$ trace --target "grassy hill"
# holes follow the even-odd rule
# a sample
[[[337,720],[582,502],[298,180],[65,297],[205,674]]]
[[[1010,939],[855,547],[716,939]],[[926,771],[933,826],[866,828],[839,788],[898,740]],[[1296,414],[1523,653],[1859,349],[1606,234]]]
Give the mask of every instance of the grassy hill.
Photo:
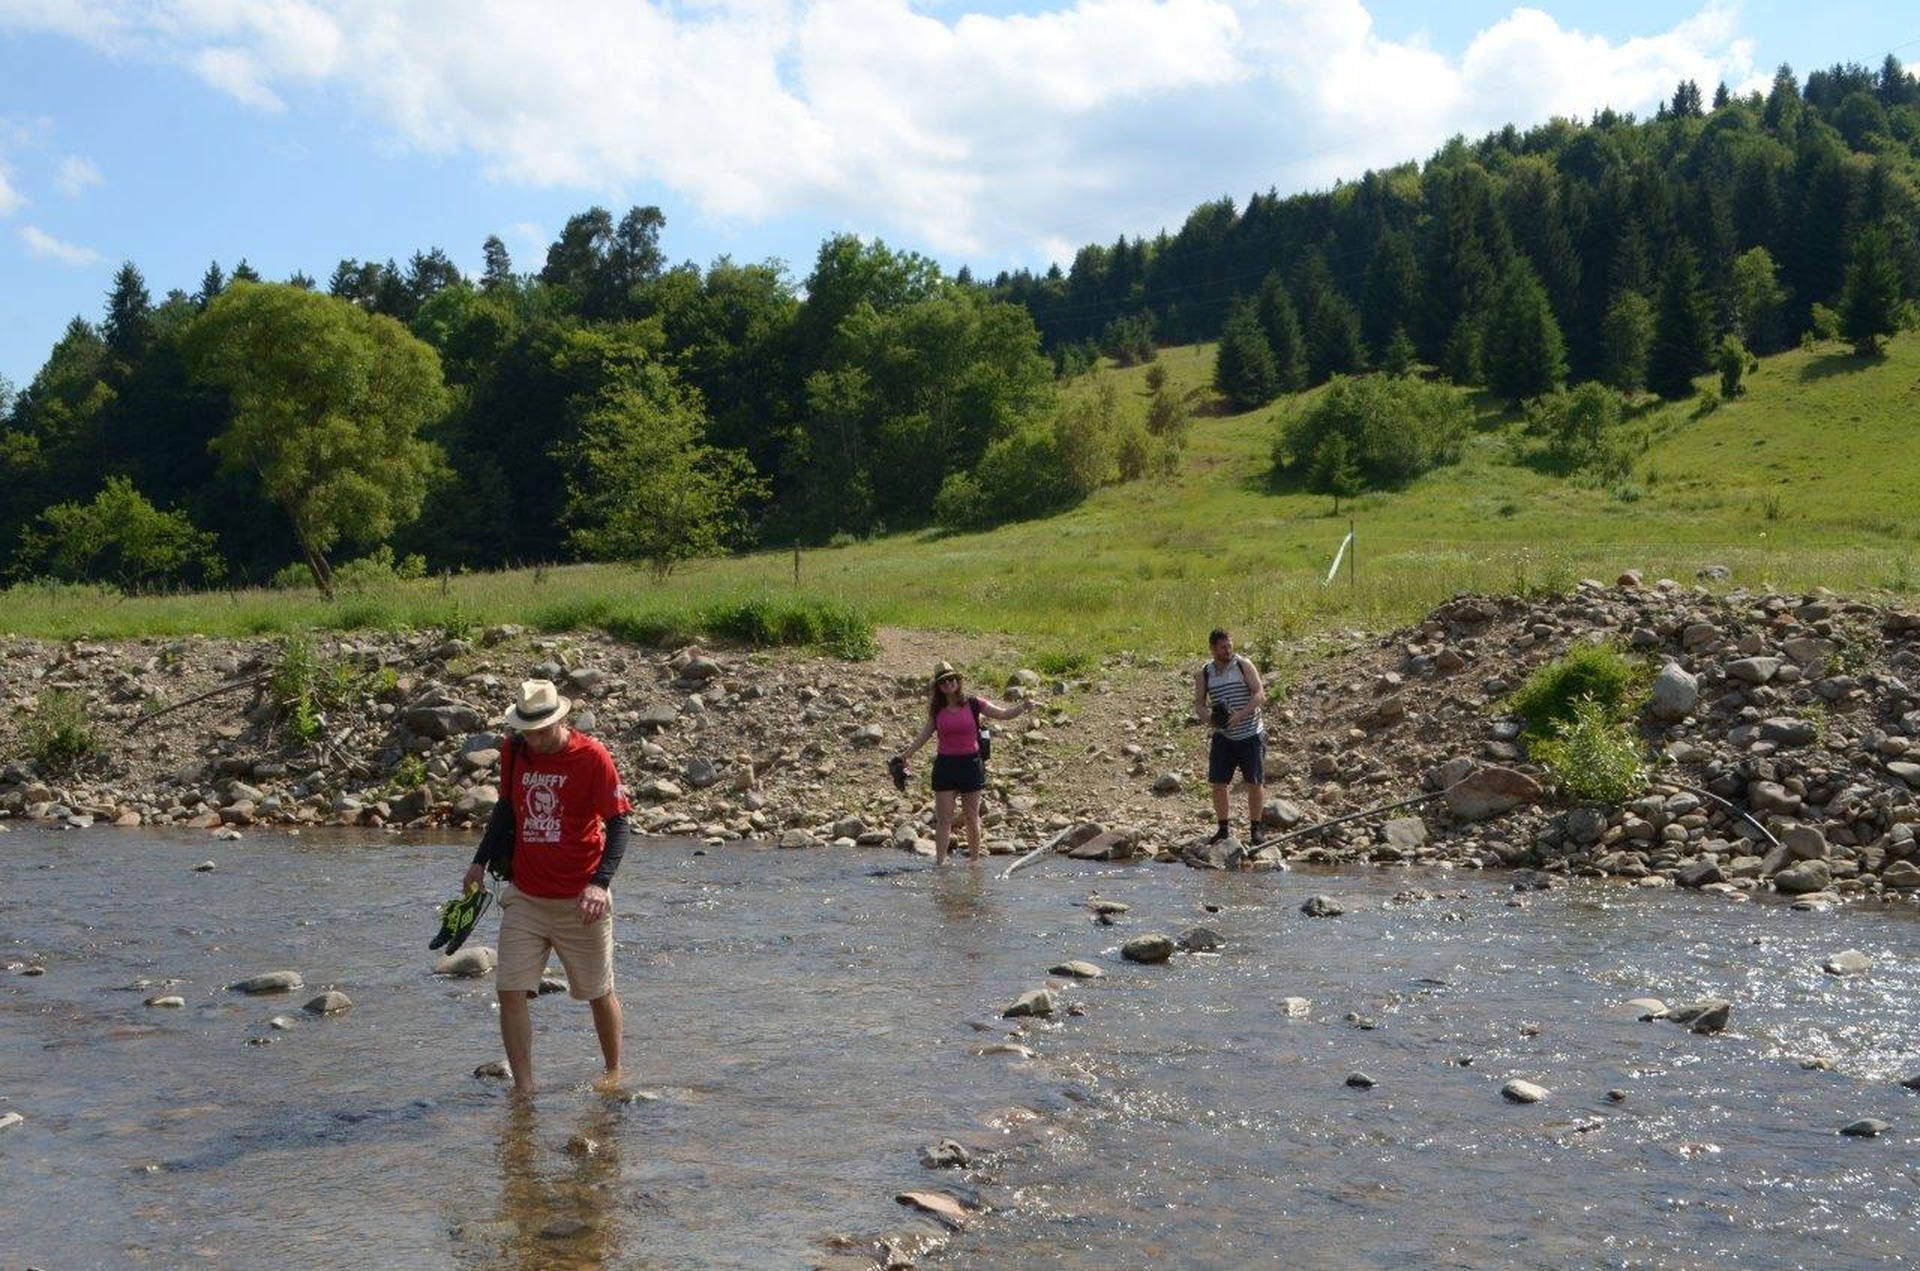
[[[1368,493],[1333,515],[1328,497],[1272,487],[1269,453],[1283,417],[1303,406],[1299,398],[1241,415],[1198,414],[1177,475],[1103,490],[1070,513],[978,534],[915,533],[802,554],[798,586],[790,549],[693,565],[659,586],[633,571],[593,565],[389,585],[327,604],[304,595],[257,593],[120,600],[74,589],[9,592],[0,629],[58,636],[269,631],[300,625],[469,625],[513,621],[564,625],[622,613],[687,613],[702,605],[800,593],[863,607],[882,623],[1006,635],[1033,656],[1196,650],[1213,624],[1228,625],[1249,640],[1404,621],[1457,591],[1555,588],[1631,568],[1692,583],[1703,566],[1726,566],[1733,586],[1915,594],[1920,581],[1920,338],[1903,336],[1877,361],[1861,361],[1836,345],[1765,359],[1742,397],[1703,411],[1702,401],[1642,404],[1631,421],[1640,450],[1627,481],[1604,487],[1545,474],[1521,460],[1518,418],[1485,401],[1463,460],[1396,492]],[[1202,410],[1210,407],[1211,346],[1166,349],[1158,362]],[[1115,385],[1121,410],[1145,413],[1145,369],[1102,369],[1067,386],[1070,395]],[[1350,519],[1356,528],[1356,574],[1322,585]]]

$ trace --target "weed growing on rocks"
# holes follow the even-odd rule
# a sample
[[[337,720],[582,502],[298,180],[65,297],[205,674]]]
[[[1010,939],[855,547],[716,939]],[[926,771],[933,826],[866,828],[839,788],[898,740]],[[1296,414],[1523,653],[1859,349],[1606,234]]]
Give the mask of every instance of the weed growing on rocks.
[[[1641,794],[1647,788],[1648,774],[1631,723],[1611,716],[1609,709],[1591,697],[1581,697],[1572,703],[1572,718],[1558,723],[1552,736],[1539,739],[1530,748],[1530,754],[1554,776],[1571,799],[1621,806]]]
[[[37,766],[45,773],[69,773],[99,749],[99,744],[88,723],[80,698],[72,693],[55,690],[39,701],[37,710],[27,730],[27,747]]]
[[[1591,644],[1577,647],[1563,657],[1536,670],[1510,698],[1510,709],[1522,718],[1529,741],[1553,738],[1563,726],[1574,724],[1581,702],[1592,702],[1604,723],[1611,725],[1627,721],[1638,708],[1651,678],[1647,666],[1631,659],[1611,644]]]

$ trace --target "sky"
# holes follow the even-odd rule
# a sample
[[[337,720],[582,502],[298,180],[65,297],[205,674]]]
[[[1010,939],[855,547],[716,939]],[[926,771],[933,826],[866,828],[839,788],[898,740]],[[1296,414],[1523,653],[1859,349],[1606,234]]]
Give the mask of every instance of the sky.
[[[324,282],[342,257],[399,261],[435,245],[476,274],[485,237],[499,234],[520,270],[535,271],[567,217],[590,206],[658,205],[668,218],[662,243],[671,261],[780,260],[802,278],[825,236],[851,231],[984,274],[1067,261],[1081,244],[1176,229],[1196,203],[1226,195],[1311,190],[1435,151],[1448,137],[1611,108],[1649,115],[1681,79],[1762,88],[1782,61],[1805,73],[1838,62],[1920,61],[1920,7],[1909,0],[1563,0],[1521,6],[1465,0],[286,0],[0,0],[0,376],[24,388],[71,317],[99,320],[115,268],[133,260],[154,294],[195,289],[209,262],[248,262],[271,280],[302,271]]]

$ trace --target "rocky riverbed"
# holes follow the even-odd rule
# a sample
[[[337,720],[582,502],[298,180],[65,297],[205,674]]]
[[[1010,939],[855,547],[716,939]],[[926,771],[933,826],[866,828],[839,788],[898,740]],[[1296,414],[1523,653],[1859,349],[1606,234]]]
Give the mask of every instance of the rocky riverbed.
[[[1843,898],[1920,899],[1920,613],[1828,595],[1725,594],[1630,573],[1549,598],[1461,596],[1405,630],[1320,637],[1279,650],[1285,697],[1270,709],[1268,847],[1208,843],[1202,731],[1187,724],[1198,661],[1122,655],[1066,678],[1019,668],[1016,652],[979,638],[883,629],[875,662],[696,647],[645,649],[593,634],[540,635],[507,626],[474,633],[357,633],[316,635],[310,740],[302,741],[269,681],[287,656],[279,640],[0,641],[0,815],[69,825],[186,826],[231,836],[259,824],[478,829],[497,798],[498,716],[522,677],[551,677],[577,700],[577,724],[607,742],[627,774],[642,831],[708,841],[931,852],[931,800],[919,785],[900,796],[885,779],[884,759],[913,736],[923,717],[927,671],[937,657],[998,674],[975,690],[1002,701],[1033,696],[1043,708],[1004,729],[996,745],[987,815],[989,850],[1002,855],[1048,846],[1082,858],[1176,862],[1204,868],[1359,862],[1505,867],[1712,889],[1734,900],[1767,888],[1819,907]],[[1650,792],[1623,808],[1565,804],[1527,757],[1505,700],[1532,670],[1584,642],[1613,641],[1660,667],[1640,728],[1656,769]],[[98,751],[72,772],[47,771],[32,755],[30,724],[57,692],[82,702]],[[1428,801],[1316,833],[1287,835],[1340,816],[1428,794]]]

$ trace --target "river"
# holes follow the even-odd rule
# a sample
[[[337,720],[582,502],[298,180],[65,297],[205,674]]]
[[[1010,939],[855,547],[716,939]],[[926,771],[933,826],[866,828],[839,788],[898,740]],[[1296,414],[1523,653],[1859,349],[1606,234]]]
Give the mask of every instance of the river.
[[[1410,870],[1236,875],[1045,860],[1007,881],[986,868],[936,870],[895,852],[787,851],[639,841],[616,886],[617,972],[627,1013],[628,1099],[594,1092],[597,1056],[585,1007],[553,996],[534,1003],[542,1095],[528,1108],[471,1071],[498,1054],[490,982],[437,979],[425,946],[471,842],[259,831],[236,843],[154,832],[17,828],[0,836],[0,1109],[26,1118],[0,1135],[0,1267],[803,1267],[828,1255],[831,1239],[931,1229],[893,1201],[899,1191],[944,1188],[989,1206],[923,1264],[962,1267],[1883,1267],[1920,1260],[1920,1097],[1897,1082],[1920,1071],[1920,916],[1912,907],[1823,913],[1604,883],[1515,894],[1506,875]],[[976,1053],[1003,1039],[999,1010],[1069,956],[1099,963],[1105,978],[1058,988],[1063,1011],[1026,1038],[1035,1057]],[[1730,998],[1732,1026],[1718,1037],[1638,1020],[1621,1004],[1645,996]],[[1123,938],[1204,923],[1226,938],[1222,951],[1138,967],[1117,956]],[[918,1149],[950,1136],[985,1154],[972,1173],[924,1169]],[[307,988],[265,999],[225,991],[244,975],[299,969]],[[1133,906],[1113,928],[1097,926],[1082,903],[1092,891]],[[1874,959],[1865,976],[1827,976],[1821,960],[1852,947]],[[327,986],[347,992],[354,1008],[323,1020],[299,1006]],[[1509,1105],[1499,1090],[1513,1076],[1548,1087],[1545,1103]],[[1341,899],[1343,916],[1309,920],[1297,907],[1316,891]],[[1892,1123],[1878,1139],[1836,1133],[1862,1116]],[[161,991],[184,997],[183,1010],[142,1005]]]

